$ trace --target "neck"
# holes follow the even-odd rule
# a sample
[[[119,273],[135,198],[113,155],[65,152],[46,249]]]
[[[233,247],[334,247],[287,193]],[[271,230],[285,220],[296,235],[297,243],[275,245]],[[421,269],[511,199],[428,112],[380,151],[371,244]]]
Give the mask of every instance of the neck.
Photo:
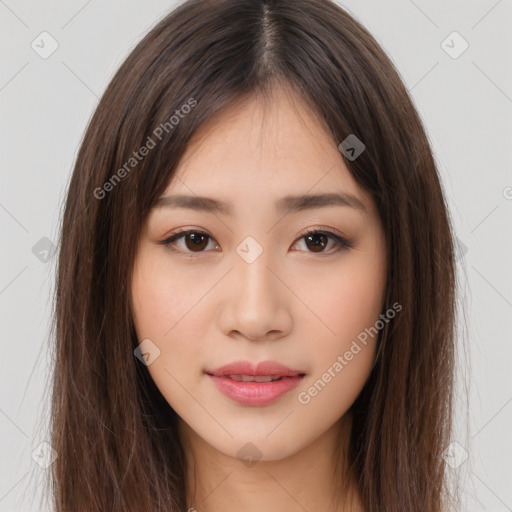
[[[286,458],[278,460],[267,460],[263,458],[252,464],[245,464],[240,460],[220,452],[204,441],[183,421],[179,419],[179,429],[187,460],[187,510],[202,512],[233,512],[237,511],[254,512],[264,510],[286,510],[292,512],[308,510],[322,510],[330,512],[362,511],[354,479],[348,465],[347,453],[352,417],[348,412],[327,431],[314,441]]]

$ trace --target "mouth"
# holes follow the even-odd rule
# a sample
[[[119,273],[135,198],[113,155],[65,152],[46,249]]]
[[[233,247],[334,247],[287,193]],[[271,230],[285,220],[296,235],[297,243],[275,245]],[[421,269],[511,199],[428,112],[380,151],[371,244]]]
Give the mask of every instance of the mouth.
[[[305,372],[289,368],[274,361],[267,361],[254,365],[247,361],[240,361],[212,370],[203,371],[222,393],[233,401],[246,406],[259,406],[268,405],[275,402],[297,386],[305,376]]]
[[[267,382],[274,382],[280,380],[284,378],[289,378],[288,376],[270,375],[235,375],[231,374],[225,375],[216,375],[207,373],[208,375],[215,376],[224,377],[239,382],[260,382],[258,383]],[[305,374],[300,374],[298,375],[302,376]]]

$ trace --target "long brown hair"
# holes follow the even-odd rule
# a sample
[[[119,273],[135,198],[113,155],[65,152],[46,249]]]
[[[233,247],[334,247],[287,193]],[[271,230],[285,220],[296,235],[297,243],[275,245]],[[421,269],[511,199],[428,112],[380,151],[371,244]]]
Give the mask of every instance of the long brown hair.
[[[177,417],[133,352],[139,344],[133,325],[129,283],[139,236],[149,210],[168,184],[190,139],[200,126],[233,101],[258,93],[267,95],[276,84],[288,84],[316,111],[338,145],[352,133],[365,144],[365,151],[355,160],[345,159],[351,175],[374,199],[386,234],[388,270],[384,310],[397,301],[403,309],[379,334],[377,358],[369,379],[352,408],[354,417],[350,442],[350,461],[366,511],[390,512],[417,511],[440,512],[445,507],[445,469],[442,454],[449,441],[452,420],[455,314],[455,263],[452,230],[436,164],[421,121],[395,67],[367,29],[331,0],[188,0],[165,17],[137,45],[110,82],[89,123],[76,159],[63,212],[55,296],[53,393],[51,407],[51,444],[59,456],[52,465],[49,482],[57,511],[185,511],[185,456],[177,431]],[[144,145],[148,150],[143,158],[133,157]]]

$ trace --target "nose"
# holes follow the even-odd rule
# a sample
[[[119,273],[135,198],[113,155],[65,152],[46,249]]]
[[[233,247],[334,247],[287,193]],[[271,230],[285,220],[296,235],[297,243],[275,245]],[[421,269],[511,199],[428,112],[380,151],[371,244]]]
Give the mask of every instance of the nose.
[[[223,296],[225,300],[220,319],[220,326],[225,335],[231,337],[245,338],[251,341],[266,340],[276,340],[287,335],[292,328],[291,301],[293,295],[282,282],[286,279],[276,277],[279,273],[265,251],[256,260],[249,263],[237,255],[234,259],[234,267],[225,284],[226,290]]]

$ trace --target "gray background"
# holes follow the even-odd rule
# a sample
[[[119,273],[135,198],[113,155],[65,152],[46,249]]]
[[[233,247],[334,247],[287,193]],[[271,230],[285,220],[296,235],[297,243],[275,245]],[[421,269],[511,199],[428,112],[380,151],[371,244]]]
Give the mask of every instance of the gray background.
[[[383,3],[351,0],[341,3],[376,37],[394,61],[424,121],[435,153],[460,244],[458,267],[461,287],[461,316],[469,328],[460,333],[461,358],[470,384],[468,391],[459,382],[460,411],[455,439],[461,447],[448,455],[457,467],[450,474],[462,478],[466,511],[512,511],[512,444],[510,436],[512,422],[511,335],[512,298],[511,245],[512,191],[511,155],[512,151],[512,1],[502,0],[468,1],[394,0]],[[0,297],[2,327],[0,407],[0,511],[41,510],[37,502],[39,483],[45,471],[31,456],[48,437],[38,418],[42,411],[44,389],[48,386],[49,358],[46,347],[56,258],[49,253],[45,263],[40,240],[45,237],[57,244],[57,228],[60,209],[77,150],[87,122],[112,75],[140,38],[176,4],[172,1],[156,0],[136,2],[0,0],[1,73],[0,77],[1,141],[0,223],[2,234]],[[45,60],[30,46],[43,30],[49,32],[60,46]],[[455,30],[470,44],[467,51],[452,59],[441,43]],[[452,38],[447,43],[456,52],[462,45]]]

